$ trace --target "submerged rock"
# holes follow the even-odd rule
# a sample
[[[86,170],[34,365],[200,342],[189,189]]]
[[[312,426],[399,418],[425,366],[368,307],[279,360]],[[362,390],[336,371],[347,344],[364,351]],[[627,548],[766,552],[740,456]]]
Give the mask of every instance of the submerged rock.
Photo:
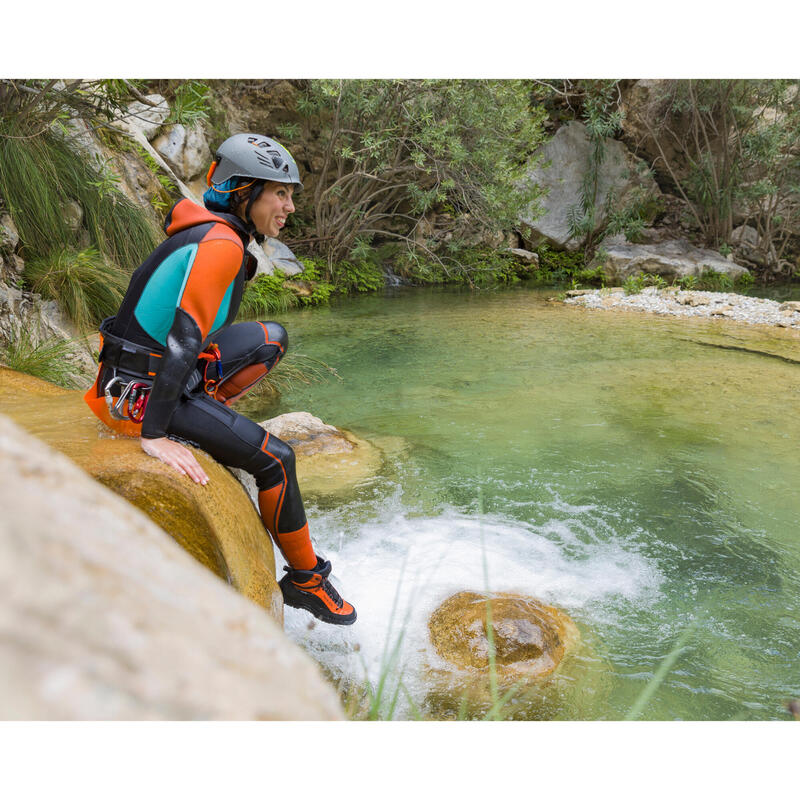
[[[273,619],[203,569],[146,516],[85,474],[75,464],[0,415],[0,584],[4,588],[0,609],[0,718],[12,720],[266,719],[271,720],[343,719],[336,692],[326,684],[313,661],[286,637]]]
[[[495,651],[494,675],[490,668],[487,629],[487,594],[464,591],[451,596],[434,611],[429,620],[429,633],[434,650],[441,661],[429,666],[427,678],[429,689],[425,699],[426,711],[436,718],[480,718],[493,713],[509,719],[583,718],[585,706],[605,692],[606,668],[593,655],[579,652],[581,637],[576,626],[565,613],[530,597],[508,593],[489,593]],[[505,697],[505,702],[496,704],[499,697]]]
[[[465,591],[452,596],[436,609],[429,619],[429,630],[432,642],[439,656],[460,669],[487,670],[489,666],[488,615],[490,609],[495,652],[495,662],[499,673],[523,674],[528,678],[542,677],[553,671],[563,658],[566,646],[578,640],[577,630],[567,615],[553,607],[545,605],[535,599],[507,593],[496,593],[488,595]]]

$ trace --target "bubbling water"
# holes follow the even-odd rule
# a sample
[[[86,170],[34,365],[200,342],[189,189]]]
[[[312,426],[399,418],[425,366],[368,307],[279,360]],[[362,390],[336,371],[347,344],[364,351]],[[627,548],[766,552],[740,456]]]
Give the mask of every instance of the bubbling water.
[[[375,687],[389,653],[403,635],[396,667],[417,705],[425,694],[425,666],[440,663],[429,639],[427,625],[431,612],[449,596],[461,590],[516,592],[561,608],[591,628],[624,603],[647,604],[658,598],[662,572],[631,542],[615,536],[597,506],[572,507],[555,498],[550,504],[554,516],[543,525],[531,525],[496,514],[470,515],[446,506],[438,516],[416,516],[402,505],[399,488],[393,497],[373,509],[369,521],[345,521],[357,509],[345,507],[328,512],[310,508],[309,515],[317,549],[333,562],[332,581],[359,614],[352,628],[310,623],[306,612],[285,608],[285,632],[342,682],[367,680]],[[603,532],[596,536],[594,526]]]

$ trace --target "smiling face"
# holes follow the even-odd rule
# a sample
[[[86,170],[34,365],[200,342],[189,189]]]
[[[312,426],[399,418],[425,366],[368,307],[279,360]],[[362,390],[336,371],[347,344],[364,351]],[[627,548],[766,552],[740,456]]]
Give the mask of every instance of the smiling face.
[[[291,184],[268,182],[252,206],[250,212],[250,216],[256,229],[260,234],[271,237],[277,237],[284,226],[289,215],[295,211],[292,196],[294,188]]]

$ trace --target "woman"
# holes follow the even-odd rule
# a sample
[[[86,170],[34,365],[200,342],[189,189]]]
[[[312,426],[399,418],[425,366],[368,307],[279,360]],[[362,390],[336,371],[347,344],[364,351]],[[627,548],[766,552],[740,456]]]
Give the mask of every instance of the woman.
[[[192,452],[177,440],[193,442],[223,464],[249,471],[256,479],[261,518],[289,565],[280,583],[286,605],[306,609],[320,619],[333,624],[353,624],[357,615],[352,605],[342,600],[328,580],[332,565],[315,555],[296,478],[294,454],[290,447],[229,406],[276,366],[287,350],[286,329],[274,322],[234,323],[246,280],[253,277],[256,262],[246,249],[251,238],[277,237],[293,210],[293,191],[302,189],[298,168],[288,151],[276,142],[258,134],[237,134],[223,141],[209,170],[203,208],[184,198],[175,205],[165,219],[167,238],[134,273],[117,316],[103,321],[99,377],[85,398],[95,414],[117,431],[140,436],[142,449],[204,486],[209,479]]]

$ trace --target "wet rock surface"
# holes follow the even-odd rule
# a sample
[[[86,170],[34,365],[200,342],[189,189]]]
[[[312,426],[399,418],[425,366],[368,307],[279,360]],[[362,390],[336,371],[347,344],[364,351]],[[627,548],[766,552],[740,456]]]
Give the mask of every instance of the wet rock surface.
[[[32,434],[71,458],[90,475],[139,508],[203,565],[269,612],[278,622],[282,621],[282,596],[276,582],[273,545],[253,505],[242,487],[227,469],[196,447],[193,451],[210,478],[207,486],[200,486],[142,451],[137,439],[112,436],[110,431],[93,416],[83,401],[81,392],[65,390],[44,381],[0,368],[0,404],[4,412]]]
[[[102,720],[219,719],[311,720],[344,718],[338,698],[309,657],[288,640],[272,618],[199,565],[144,514],[88,476],[71,461],[0,415],[0,584],[4,588],[0,610],[0,717],[11,720]]]
[[[495,656],[494,677],[490,668],[486,593],[464,591],[451,596],[434,611],[429,620],[430,639],[440,663],[430,665],[427,681],[430,687],[425,700],[426,711],[436,718],[483,718],[494,713],[506,719],[540,719],[579,718],[583,693],[603,691],[604,671],[598,670],[596,657],[579,652],[583,649],[579,630],[566,614],[533,598],[511,593],[490,593]],[[506,698],[501,704],[497,701],[502,695]]]
[[[565,613],[531,598],[505,593],[490,594],[488,604],[486,595],[473,592],[461,592],[450,597],[434,611],[429,621],[429,630],[432,642],[439,656],[448,662],[462,669],[484,670],[489,668],[489,648],[487,614],[490,605],[496,664],[500,671],[524,672],[528,677],[544,676],[555,669],[563,657],[566,645],[577,637],[576,629]]]

